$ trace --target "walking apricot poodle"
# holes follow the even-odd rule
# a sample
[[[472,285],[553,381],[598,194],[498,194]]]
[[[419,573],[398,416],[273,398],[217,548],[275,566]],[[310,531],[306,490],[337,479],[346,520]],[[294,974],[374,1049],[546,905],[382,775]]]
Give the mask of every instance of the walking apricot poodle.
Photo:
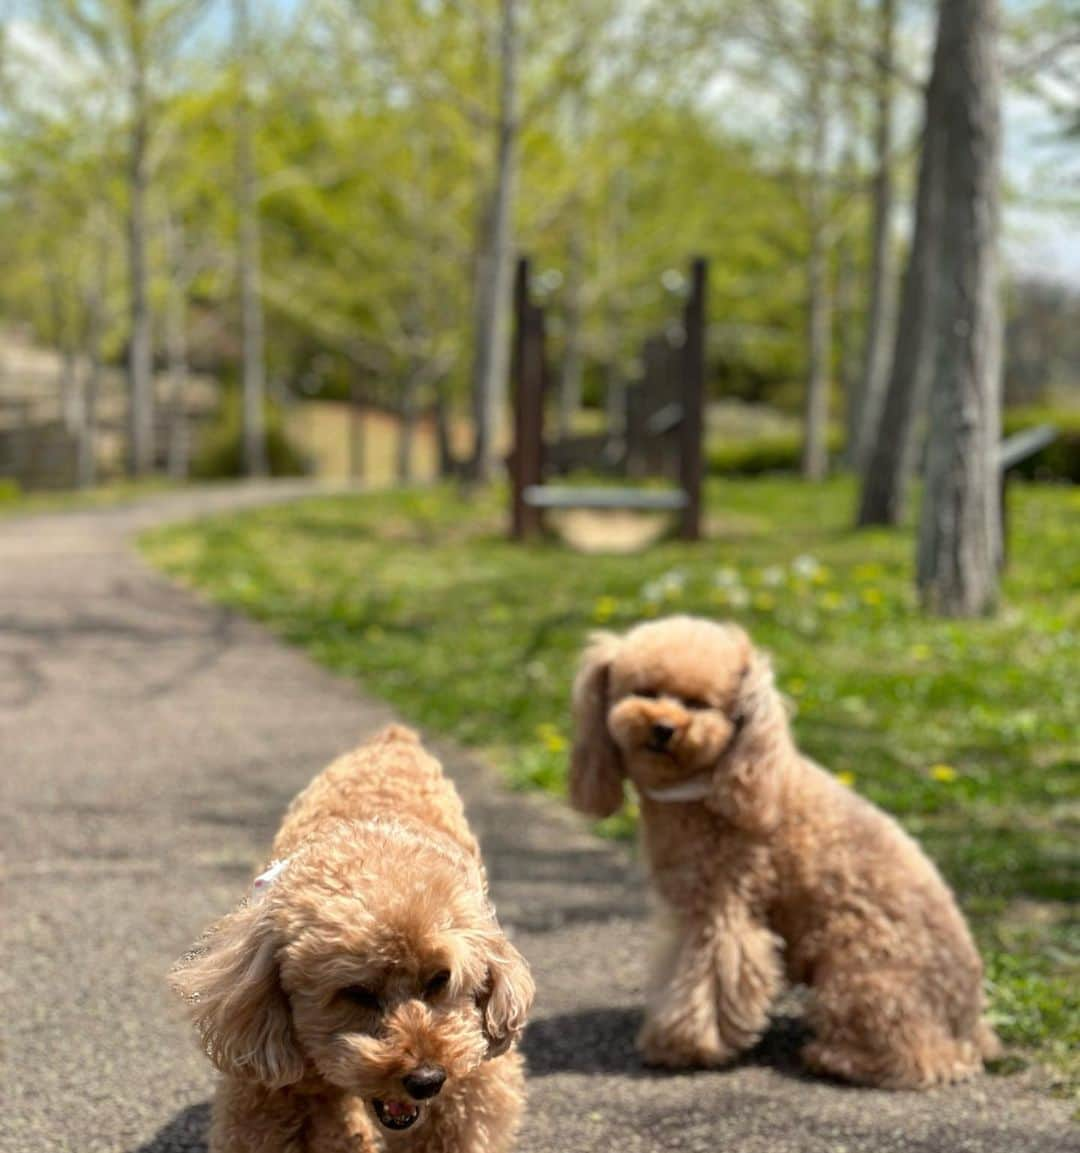
[[[214,1103],[210,1153],[448,1153],[503,1153],[511,1144],[524,1102],[522,1062],[514,1047],[534,996],[529,970],[496,922],[479,853],[455,789],[412,731],[393,725],[369,744],[331,764],[292,803],[272,847],[273,865],[256,880],[251,899],[220,921],[172,973],[173,984],[184,995],[210,1057],[223,1074]]]
[[[768,660],[738,626],[679,616],[639,625],[624,636],[597,633],[587,647],[574,688],[576,731],[570,778],[571,801],[580,811],[602,818],[621,806],[627,777],[640,797],[642,835],[659,908],[657,951],[639,1047],[647,1063],[669,1067],[722,1066],[753,1045],[767,1027],[769,1011],[786,981],[811,987],[808,1022],[813,1034],[802,1055],[812,1069],[856,1083],[889,1088],[923,1088],[972,1076],[999,1045],[983,1014],[982,964],[955,899],[935,867],[896,822],[797,751]]]

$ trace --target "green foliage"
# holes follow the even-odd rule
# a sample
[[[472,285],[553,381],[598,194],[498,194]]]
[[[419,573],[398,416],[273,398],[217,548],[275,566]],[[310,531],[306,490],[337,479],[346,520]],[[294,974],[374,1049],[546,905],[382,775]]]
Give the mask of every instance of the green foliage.
[[[710,476],[756,476],[773,473],[797,473],[801,467],[802,437],[798,434],[787,434],[709,446],[706,453],[706,467]],[[828,437],[828,451],[830,459],[836,459],[843,450],[844,437],[840,430],[831,430]]]
[[[851,531],[852,484],[844,479],[810,487],[791,480],[725,480],[709,489],[707,544],[666,543],[632,559],[577,555],[549,542],[523,548],[506,542],[503,493],[464,500],[448,489],[330,498],[157,531],[145,544],[152,558],[168,571],[267,622],[332,668],[358,678],[416,722],[488,752],[518,786],[563,791],[569,736],[568,693],[578,651],[589,631],[681,610],[737,619],[774,655],[781,686],[796,707],[795,729],[802,748],[900,819],[927,847],[958,891],[988,958],[993,1009],[1005,1039],[1080,1075],[1067,1051],[1079,1022],[1075,909],[1080,824],[1080,687],[1075,674],[1075,638],[1080,627],[1080,595],[1068,576],[1080,570],[1080,491],[1017,485],[1012,566],[1004,582],[1005,609],[997,619],[966,622],[929,619],[919,614],[912,591],[910,530]],[[633,808],[605,827],[614,834],[632,831]]]
[[[1059,433],[1057,440],[1016,468],[1020,475],[1041,480],[1067,481],[1080,485],[1080,409],[1021,408],[1005,410],[1003,422],[1003,435],[1008,436],[1032,427],[1048,424],[1056,427]]]
[[[404,5],[352,0],[343,4],[300,5],[295,16],[259,21],[254,70],[268,368],[303,392],[342,394],[359,386],[377,402],[395,404],[406,376],[421,379],[419,404],[429,403],[436,383],[461,397],[468,385],[474,317],[473,279],[492,178],[497,76],[490,50],[496,3]],[[582,237],[582,344],[588,377],[605,381],[611,364],[632,375],[644,336],[675,318],[683,300],[673,278],[697,252],[712,259],[711,302],[717,325],[710,354],[712,386],[758,400],[803,373],[805,222],[800,188],[783,153],[691,93],[689,66],[703,79],[708,52],[660,55],[654,49],[651,4],[634,11],[621,0],[551,0],[522,8],[521,133],[515,214],[515,245],[534,254],[538,272],[567,271],[570,237]],[[31,325],[44,344],[80,341],[105,261],[109,357],[120,355],[127,335],[125,243],[128,58],[116,0],[65,0],[36,8],[35,34],[51,59],[78,61],[79,68],[40,68],[37,58],[20,50],[0,62],[0,82],[17,98],[0,128],[0,316]],[[191,357],[203,366],[229,369],[236,358],[233,197],[235,77],[225,28],[186,38],[190,0],[148,2],[154,124],[150,252],[155,329],[162,333],[169,283],[179,283],[191,307]],[[569,296],[565,282],[546,291],[553,361],[561,355]],[[163,221],[175,227],[179,254],[166,250]]]
[[[29,515],[54,512],[71,512],[91,508],[103,508],[129,504],[145,496],[175,488],[175,482],[159,476],[136,480],[120,479],[96,487],[64,491],[43,491],[21,492],[16,482],[0,479],[0,517],[11,515]]]
[[[246,475],[242,410],[238,395],[233,391],[226,398],[220,409],[215,423],[200,432],[197,450],[191,465],[191,475],[197,479],[237,478]],[[310,469],[309,463],[300,450],[287,436],[279,410],[269,405],[266,412],[266,440],[267,462],[270,474],[277,477],[305,475]]]

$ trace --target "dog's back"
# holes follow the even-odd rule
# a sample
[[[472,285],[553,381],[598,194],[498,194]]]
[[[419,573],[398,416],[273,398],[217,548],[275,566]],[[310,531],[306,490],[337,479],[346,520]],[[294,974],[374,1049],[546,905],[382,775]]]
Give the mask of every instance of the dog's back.
[[[385,818],[446,835],[464,852],[479,860],[479,847],[467,824],[462,802],[452,782],[445,775],[439,762],[423,748],[415,731],[394,723],[379,732],[371,741],[337,759],[314,779],[291,803],[273,844],[272,857],[286,859],[302,843],[336,821]]]

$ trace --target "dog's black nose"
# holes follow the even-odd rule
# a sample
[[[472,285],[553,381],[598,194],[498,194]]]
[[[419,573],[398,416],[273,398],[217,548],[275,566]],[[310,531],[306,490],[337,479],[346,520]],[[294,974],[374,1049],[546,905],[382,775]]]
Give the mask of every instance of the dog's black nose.
[[[424,1100],[436,1096],[440,1091],[447,1077],[446,1071],[438,1066],[424,1066],[403,1077],[402,1082],[409,1095],[416,1100]]]
[[[665,747],[675,732],[675,728],[669,725],[661,723],[655,723],[652,727],[652,742],[656,747]]]

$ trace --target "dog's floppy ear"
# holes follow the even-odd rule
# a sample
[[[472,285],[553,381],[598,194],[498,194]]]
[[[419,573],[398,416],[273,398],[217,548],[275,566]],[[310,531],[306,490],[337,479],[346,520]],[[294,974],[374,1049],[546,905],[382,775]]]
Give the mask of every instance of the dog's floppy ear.
[[[484,938],[487,957],[487,978],[478,1000],[483,1019],[483,1031],[488,1040],[487,1059],[496,1057],[507,1051],[524,1029],[535,992],[535,985],[528,966],[521,954],[513,947],[497,927],[493,932]]]
[[[608,817],[621,806],[624,798],[623,771],[620,753],[607,727],[607,688],[610,665],[619,644],[618,638],[612,633],[595,633],[583,654],[573,689],[573,712],[575,728],[569,778],[569,792],[572,805],[581,812],[597,817]]]
[[[277,958],[278,939],[265,899],[242,907],[219,921],[192,954],[179,961],[170,974],[170,983],[186,1000],[209,1057],[222,1072],[255,1080],[275,1089],[302,1079],[305,1061],[294,1036],[289,1003],[280,985]]]
[[[774,685],[773,675],[768,658],[751,650],[744,669],[733,712],[735,731],[729,747],[720,758],[706,804],[739,828],[758,834],[770,833],[780,819],[780,796],[784,765],[793,752],[786,714],[779,694]]]

